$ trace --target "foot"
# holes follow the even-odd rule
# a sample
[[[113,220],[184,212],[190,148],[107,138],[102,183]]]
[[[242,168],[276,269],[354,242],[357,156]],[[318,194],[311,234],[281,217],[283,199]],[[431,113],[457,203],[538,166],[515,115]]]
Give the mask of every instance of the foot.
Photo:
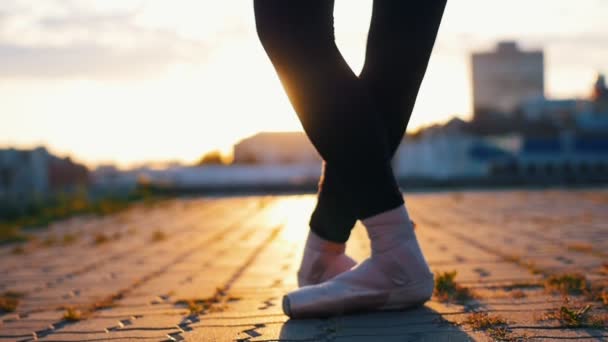
[[[283,301],[283,310],[290,318],[317,318],[344,314],[360,311],[393,310],[410,308],[424,303],[432,296],[434,285],[433,275],[424,261],[412,259],[417,253],[418,245],[416,240],[410,240],[392,250],[380,255],[373,255],[358,266],[321,284],[303,287],[284,296]]]
[[[349,270],[356,265],[355,261],[344,253],[346,245],[325,240],[310,230],[304,251],[304,253],[298,274],[298,283],[299,287],[318,284],[328,280],[344,272]]]
[[[348,256],[344,254],[338,254],[336,255],[324,255],[316,257],[317,261],[313,263],[312,267],[304,268],[301,267],[298,273],[298,286],[300,287],[319,284],[333,278],[338,275],[349,270],[356,265],[356,262]]]

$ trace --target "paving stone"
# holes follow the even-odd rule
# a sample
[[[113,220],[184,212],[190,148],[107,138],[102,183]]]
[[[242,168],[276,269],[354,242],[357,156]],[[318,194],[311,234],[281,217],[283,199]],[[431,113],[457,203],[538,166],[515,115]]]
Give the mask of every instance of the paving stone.
[[[60,331],[63,333],[106,333],[108,329],[111,329],[119,327],[123,325],[120,321],[130,320],[133,316],[127,316],[121,319],[113,318],[102,318],[96,317],[80,321],[61,327]]]
[[[197,329],[190,332],[185,332],[181,334],[182,338],[186,341],[238,341],[239,335],[242,331],[243,327],[206,327],[202,329]],[[242,337],[245,342],[247,337]]]
[[[89,333],[70,333],[58,332],[37,339],[41,341],[96,341],[123,340],[127,341],[140,340],[164,341],[169,339],[170,334],[181,332],[176,329],[167,330],[161,329],[163,330],[136,330],[112,331],[104,333],[97,332]]]
[[[532,274],[528,270],[511,263],[503,262],[498,263],[487,264],[467,263],[463,263],[457,267],[457,280],[463,284],[496,284],[518,282],[539,280],[541,276]],[[452,265],[439,265],[435,266],[431,265],[432,272],[438,273],[451,271],[456,268]]]
[[[591,329],[554,329],[532,328],[524,328],[514,327],[513,330],[518,335],[523,337],[524,339],[536,341],[551,341],[562,340],[585,341],[604,341],[608,340],[608,334],[605,330]]]
[[[40,241],[53,237],[59,240],[67,233],[80,236],[73,244],[45,247],[31,243],[25,245],[27,254],[17,256],[11,253],[12,246],[0,246],[1,265],[0,292],[11,290],[24,292],[16,313],[0,316],[0,340],[33,339],[36,331],[40,340],[57,341],[153,340],[265,341],[272,340],[307,341],[325,340],[342,341],[401,341],[405,340],[438,341],[490,341],[495,339],[488,330],[474,330],[467,321],[474,310],[506,318],[511,338],[542,340],[565,339],[608,340],[607,330],[567,329],[542,317],[564,305],[561,295],[546,293],[541,285],[547,274],[581,271],[594,285],[608,281],[608,273],[605,269],[608,245],[608,190],[544,191],[459,192],[406,194],[407,202],[421,246],[434,272],[457,271],[456,283],[469,288],[477,298],[466,303],[443,303],[434,298],[423,307],[404,311],[352,315],[321,320],[288,320],[281,310],[281,296],[297,287],[296,277],[308,228],[308,218],[315,205],[313,195],[177,199],[149,208],[139,206],[122,213],[105,217],[87,216],[54,223],[49,229],[34,232]],[[360,262],[370,254],[367,236],[361,224],[356,223],[347,246],[347,253]],[[73,305],[87,311],[101,300],[113,307],[89,312],[84,320],[68,324],[62,318],[64,310],[56,310],[58,306]],[[174,304],[181,299],[213,299],[201,314],[191,314],[187,306]],[[577,305],[592,304],[594,315],[608,314],[605,307],[574,295]],[[120,237],[99,245],[92,243],[98,234]],[[165,239],[152,240],[154,231],[165,232]]]
[[[120,318],[132,316],[157,315],[161,315],[184,316],[189,314],[188,308],[173,306],[175,305],[153,305],[155,306],[137,307],[119,307],[108,309],[101,310],[96,312],[96,317],[115,318]]]
[[[346,341],[359,342],[373,341],[379,338],[384,342],[420,341],[427,341],[432,342],[436,341],[441,342],[448,342],[473,341],[471,335],[461,331],[441,331],[437,332],[432,329],[428,329],[428,331],[415,333],[401,332],[391,332],[389,331],[385,332],[361,334],[357,335],[337,336],[331,341],[348,342]]]
[[[299,321],[275,322],[266,323],[248,324],[233,326],[205,326],[183,334],[184,338],[189,341],[232,341],[236,340],[257,341],[277,340],[300,341],[316,341],[321,340],[328,334],[327,323],[320,320],[301,320]]]

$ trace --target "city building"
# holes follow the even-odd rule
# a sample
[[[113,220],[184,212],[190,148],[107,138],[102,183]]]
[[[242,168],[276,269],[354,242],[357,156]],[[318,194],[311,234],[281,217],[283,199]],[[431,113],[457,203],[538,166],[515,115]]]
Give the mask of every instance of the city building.
[[[138,169],[132,170],[121,170],[113,165],[100,165],[91,172],[91,182],[93,186],[97,188],[117,190],[118,189],[127,191],[132,190],[137,186],[140,175],[145,174],[145,170]]]
[[[29,150],[21,150],[12,148],[0,149],[0,199],[11,199],[15,198],[24,199],[36,196],[43,197],[56,191],[67,190],[75,186],[88,183],[88,170],[85,166],[75,163],[69,158],[60,158],[51,154],[43,146]]]
[[[580,110],[584,102],[576,99],[552,99],[541,97],[524,100],[520,105],[519,110],[523,116],[523,119],[530,121],[537,121],[546,120],[561,126],[565,125],[573,119]]]
[[[472,53],[472,83],[474,116],[476,120],[483,120],[485,116],[496,114],[508,115],[513,113],[522,102],[532,99],[544,98],[544,58],[542,50],[521,51],[516,43],[507,41],[498,43],[495,51]]]
[[[608,106],[608,87],[606,84],[605,76],[602,74],[598,74],[596,81],[593,87],[591,96],[591,100],[598,103],[598,105],[603,106]],[[603,109],[608,109],[607,107]]]
[[[471,134],[466,131],[466,122],[459,119],[453,119],[448,124],[427,129],[421,134],[415,137],[407,136],[398,149],[394,158],[393,163],[396,177],[400,179],[421,179],[437,181],[473,179],[484,178],[488,176],[494,163],[505,163],[513,158],[509,150],[514,150],[518,148],[517,140],[513,141],[513,137],[502,137],[496,138],[482,137]]]
[[[27,194],[45,194],[50,188],[48,173],[47,162],[49,155],[45,148],[38,148],[31,150],[19,150],[10,148],[8,149],[0,149],[0,198],[15,196],[23,196]]]
[[[566,131],[555,137],[528,137],[522,138],[522,146],[514,161],[513,168],[508,168],[508,172],[513,173],[517,176],[522,178],[542,180],[546,182],[552,179],[558,179],[570,181],[587,181],[600,180],[604,181],[608,179],[608,139],[602,136],[582,135]]]
[[[447,134],[439,130],[428,134],[423,134],[415,139],[409,138],[400,146],[395,157],[395,174],[400,180],[408,179],[434,181],[462,181],[505,180],[535,184],[566,182],[575,182],[584,183],[598,181],[604,182],[608,180],[608,139],[600,135],[579,134],[565,131],[556,136],[529,136],[517,135],[498,137],[480,136],[472,135],[462,131]]]
[[[236,164],[311,164],[320,165],[321,158],[310,142],[305,134],[301,132],[262,132],[242,140],[235,145],[233,151],[234,158],[233,163]]]
[[[604,136],[608,136],[608,87],[606,84],[604,75],[598,74],[596,81],[593,86],[591,93],[590,99],[586,101],[581,101],[580,109],[575,118],[577,129],[585,133],[596,134],[603,134]]]

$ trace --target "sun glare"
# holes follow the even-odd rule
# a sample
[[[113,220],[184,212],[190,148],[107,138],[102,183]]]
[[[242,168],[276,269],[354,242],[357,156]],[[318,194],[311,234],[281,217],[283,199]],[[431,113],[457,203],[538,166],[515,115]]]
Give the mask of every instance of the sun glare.
[[[306,226],[310,216],[310,214],[314,208],[315,200],[314,196],[305,196],[299,196],[283,197],[278,203],[276,207],[272,209],[273,216],[281,217],[285,218],[283,231],[280,238],[288,242],[294,242],[303,241],[306,237],[308,230]]]
[[[43,144],[58,154],[67,154],[91,166],[109,162],[127,167],[148,161],[174,161],[193,163],[208,151],[218,150],[227,155],[238,140],[262,131],[302,131],[301,126],[256,35],[252,4],[232,1],[210,3],[193,0],[184,0],[179,6],[163,1],[125,1],[119,4],[115,2],[84,2],[77,12],[71,14],[72,8],[47,4],[30,10],[22,8],[0,28],[5,41],[24,50],[50,54],[50,58],[37,54],[35,59],[21,63],[19,58],[5,61],[8,79],[0,84],[0,92],[4,95],[0,129],[0,146],[27,147]],[[607,28],[601,12],[591,1],[582,1],[576,6],[565,0],[534,2],[519,0],[498,4],[473,0],[448,3],[437,41],[408,128],[411,132],[422,126],[445,121],[456,115],[465,118],[472,113],[469,61],[471,52],[492,47],[498,39],[520,39],[523,46],[544,48],[546,52],[546,87],[548,97],[582,97],[598,71],[605,67],[606,53],[596,41]],[[363,65],[372,1],[337,0],[334,14],[336,42],[352,69],[358,73]],[[40,21],[47,16],[67,21],[51,30],[41,30]],[[518,26],[502,18],[518,17]],[[471,17],[471,9],[488,14]],[[95,27],[107,18],[113,23]],[[504,14],[500,18],[493,15],[497,10]],[[536,13],[543,13],[542,26]],[[21,73],[14,71],[13,64],[21,68]]]

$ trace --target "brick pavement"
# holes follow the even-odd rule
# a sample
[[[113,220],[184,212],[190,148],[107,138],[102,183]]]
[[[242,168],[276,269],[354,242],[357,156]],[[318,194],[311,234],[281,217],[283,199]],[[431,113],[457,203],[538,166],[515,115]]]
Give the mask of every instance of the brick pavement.
[[[381,336],[383,341],[551,340],[556,339],[608,341],[608,190],[547,191],[482,191],[406,194],[406,201],[417,226],[418,238],[437,278],[448,280],[444,272],[458,272],[447,290],[453,297],[439,293],[423,307],[401,312],[370,313],[315,320],[289,320],[281,312],[280,301],[282,294],[296,287],[295,275],[315,198],[311,195],[175,199],[150,207],[140,206],[112,216],[74,218],[35,232],[37,239],[17,249],[14,245],[0,246],[0,295],[18,297],[16,311],[0,313],[0,341],[103,341],[107,340],[202,341],[369,341]],[[360,261],[370,252],[365,232],[357,225],[348,246],[347,252]]]

